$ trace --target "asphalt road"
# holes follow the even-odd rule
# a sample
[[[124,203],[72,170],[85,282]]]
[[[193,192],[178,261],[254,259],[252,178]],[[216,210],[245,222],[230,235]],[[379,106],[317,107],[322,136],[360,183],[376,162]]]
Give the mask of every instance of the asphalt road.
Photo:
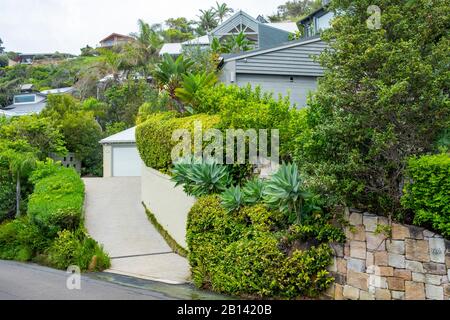
[[[68,290],[66,283],[70,274],[63,271],[56,270],[32,264],[27,264],[10,261],[4,261],[0,260],[0,300],[107,300],[165,300],[169,299],[166,295],[149,290],[144,290],[137,288],[133,288],[95,279],[85,275],[81,275],[81,289]]]

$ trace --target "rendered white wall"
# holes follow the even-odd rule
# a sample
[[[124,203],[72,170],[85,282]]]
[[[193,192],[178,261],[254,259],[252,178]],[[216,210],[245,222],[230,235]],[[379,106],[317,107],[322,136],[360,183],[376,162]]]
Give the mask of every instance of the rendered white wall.
[[[184,192],[182,187],[175,188],[175,183],[170,180],[170,177],[144,165],[142,166],[141,187],[141,199],[147,207],[155,216],[158,221],[167,231],[178,244],[187,249],[186,238],[187,217],[191,208],[195,202],[195,198],[189,196]]]

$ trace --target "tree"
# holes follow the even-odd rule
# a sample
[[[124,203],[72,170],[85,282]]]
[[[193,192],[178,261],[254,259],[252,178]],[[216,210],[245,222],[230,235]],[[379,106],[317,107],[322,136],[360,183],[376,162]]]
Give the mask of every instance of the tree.
[[[234,12],[234,10],[233,9],[228,7],[226,3],[218,4],[220,3],[216,1],[216,6],[214,9],[215,14],[219,21],[219,23],[222,23],[224,19]]]
[[[0,54],[3,54],[5,51],[5,47],[3,47],[3,42],[1,38],[0,39]]]
[[[194,38],[194,31],[193,24],[196,22],[190,21],[183,17],[177,18],[171,18],[166,20],[165,23],[168,27],[168,29],[161,31],[163,37],[165,42],[183,42],[190,39]]]
[[[5,142],[4,139],[0,148],[0,162],[6,162],[11,176],[15,179],[16,187],[15,196],[16,194],[16,218],[20,216],[21,211],[20,206],[22,189],[21,191],[21,180],[31,172],[35,165],[37,158],[35,154],[36,150],[29,145],[25,140],[17,140],[13,142]]]
[[[246,51],[253,49],[253,46],[251,41],[247,39],[246,35],[241,31],[238,35],[233,35],[225,40],[221,47],[222,52],[225,53],[238,53]]]
[[[310,176],[310,181],[329,198],[334,197],[336,201],[359,208],[402,218],[406,213],[400,205],[406,160],[411,156],[435,152],[435,142],[441,133],[450,126],[449,73],[450,57],[447,52],[450,45],[448,30],[450,22],[450,8],[446,0],[418,1],[387,0],[378,2],[382,12],[380,29],[367,24],[368,15],[367,8],[374,3],[369,0],[337,0],[330,3],[336,16],[331,29],[325,31],[321,37],[332,47],[320,56],[320,62],[325,68],[325,74],[319,83],[318,90],[311,102],[308,114],[309,129],[298,138],[297,161]]]
[[[205,10],[200,10],[199,20],[199,26],[200,32],[205,33],[207,33],[218,26],[218,22],[216,18],[216,13],[215,11],[212,7],[211,9]]]
[[[138,19],[138,25],[139,29],[138,33],[133,33],[132,36],[137,40],[129,45],[136,50],[137,58],[137,65],[145,70],[145,66],[154,58],[157,56],[159,50],[162,45],[163,41],[160,35],[156,30],[158,27],[158,25],[151,26],[147,23],[141,19]]]
[[[284,4],[277,7],[277,12],[269,17],[270,22],[279,22],[288,20],[295,21],[304,16],[321,7],[323,1],[319,0],[294,0],[288,1]]]
[[[195,95],[199,90],[214,86],[217,82],[217,78],[216,74],[203,72],[204,73],[199,73],[195,74],[189,73],[183,76],[183,80],[180,87],[175,90],[176,97],[180,99],[184,103],[188,105],[192,105],[195,99]]]
[[[188,73],[194,62],[189,59],[187,59],[181,54],[175,61],[169,54],[165,54],[161,62],[156,65],[154,73],[154,78],[160,88],[167,91],[172,99],[176,99],[175,93],[175,89],[179,87],[182,80],[182,76]]]

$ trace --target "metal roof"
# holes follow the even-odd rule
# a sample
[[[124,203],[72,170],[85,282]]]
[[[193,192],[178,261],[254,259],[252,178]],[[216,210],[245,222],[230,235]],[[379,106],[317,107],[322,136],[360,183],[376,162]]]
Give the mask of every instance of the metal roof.
[[[269,48],[265,48],[248,51],[240,53],[227,55],[223,55],[224,61],[225,62],[241,59],[258,55],[275,51],[292,47],[300,46],[306,44],[314,42],[321,41],[320,36],[311,37],[311,38],[295,40],[283,43]]]
[[[41,94],[47,95],[52,94],[59,94],[70,93],[74,91],[74,88],[72,87],[64,87],[66,88],[61,88],[45,90],[41,91]]]
[[[135,134],[136,126],[131,128],[123,131],[106,138],[101,140],[100,143],[103,144],[125,143],[135,143],[136,141]]]
[[[208,35],[204,35],[204,36],[199,37],[189,40],[186,41],[181,44],[183,45],[210,45],[210,39]]]
[[[3,115],[7,117],[23,116],[33,114],[39,114],[46,106],[46,100],[36,103],[25,104],[19,105],[11,105],[9,106],[4,109],[0,109],[0,115]]]
[[[180,43],[165,43],[160,50],[159,55],[162,55],[166,53],[170,55],[178,55],[182,53],[182,44]]]

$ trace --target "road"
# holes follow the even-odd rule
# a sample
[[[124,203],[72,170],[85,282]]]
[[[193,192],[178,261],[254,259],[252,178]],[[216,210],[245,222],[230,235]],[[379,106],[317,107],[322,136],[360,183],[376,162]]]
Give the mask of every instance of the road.
[[[67,280],[70,275],[63,271],[56,270],[32,264],[26,264],[17,262],[0,260],[0,300],[89,300],[165,300],[169,299],[166,295],[157,292],[124,286],[104,281],[98,280],[86,275],[81,276],[81,290],[68,290],[66,284]]]

